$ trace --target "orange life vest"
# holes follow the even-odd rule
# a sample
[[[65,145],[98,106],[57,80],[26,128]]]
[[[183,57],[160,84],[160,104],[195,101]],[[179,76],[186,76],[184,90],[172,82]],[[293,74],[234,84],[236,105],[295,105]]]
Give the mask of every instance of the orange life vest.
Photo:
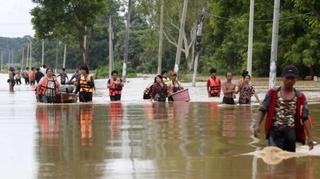
[[[212,96],[219,96],[221,89],[221,83],[220,79],[216,78],[214,79],[210,78],[209,80],[210,94]]]
[[[109,96],[114,96],[123,94],[122,93],[122,86],[119,84],[112,84],[110,88],[109,86]],[[111,82],[109,79],[108,83],[110,84]],[[122,81],[121,78],[120,81]]]
[[[90,80],[93,80],[91,76],[89,74],[86,78],[84,75],[81,75],[79,81],[80,88],[80,92],[86,92],[93,93],[94,89],[91,83],[93,82]]]
[[[38,86],[39,90],[38,91],[38,95],[42,96],[45,95],[46,91],[48,88],[48,79],[47,77],[43,77],[43,79],[41,79]],[[59,84],[56,78],[53,79],[53,80],[55,84],[55,89],[58,90],[59,88]]]

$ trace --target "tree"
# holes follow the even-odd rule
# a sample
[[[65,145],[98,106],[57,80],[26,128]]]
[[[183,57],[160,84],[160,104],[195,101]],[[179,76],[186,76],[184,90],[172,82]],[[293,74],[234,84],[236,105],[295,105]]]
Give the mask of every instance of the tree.
[[[295,7],[296,7],[301,10],[305,12],[309,13],[309,15],[307,18],[308,21],[311,26],[315,28],[320,28],[320,1],[318,0],[292,0],[294,3]]]
[[[84,36],[88,34],[89,31],[93,30],[96,19],[101,13],[106,13],[107,9],[107,1],[103,0],[66,0],[62,1],[50,0],[34,0],[32,1],[38,5],[31,12],[33,25],[36,32],[36,36],[41,39],[58,39],[63,41],[67,38],[79,42],[80,51],[83,56],[84,64],[89,64],[90,61],[88,55],[87,50],[84,45]]]

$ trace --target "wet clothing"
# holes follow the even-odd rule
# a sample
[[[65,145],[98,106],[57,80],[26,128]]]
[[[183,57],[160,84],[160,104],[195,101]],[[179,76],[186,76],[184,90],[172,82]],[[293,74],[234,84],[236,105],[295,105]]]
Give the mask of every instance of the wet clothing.
[[[170,87],[173,93],[174,93],[183,89],[183,88],[180,82],[176,80],[171,80]]]
[[[9,71],[8,73],[9,77],[7,82],[9,83],[9,89],[12,93],[14,89],[13,90],[15,83],[15,78],[14,80],[15,73],[13,71]]]
[[[170,84],[169,89],[172,93],[175,93],[183,89],[183,88],[179,81],[177,80],[171,80]],[[173,100],[172,96],[169,96],[168,99],[168,101],[173,101]]]
[[[164,102],[166,101],[167,93],[167,89],[166,85],[161,86],[160,84],[156,83],[154,83],[152,89],[152,97],[155,101],[159,101]]]
[[[93,77],[89,75],[85,76],[84,75],[80,75],[80,77],[77,83],[76,93],[80,92],[79,93],[79,101],[82,102],[88,102],[92,101],[92,95],[95,87]]]
[[[92,92],[79,92],[79,101],[82,102],[91,102],[92,100]]]
[[[241,85],[239,89],[239,104],[251,104],[251,97],[255,94],[255,90],[253,86],[249,85]]]
[[[21,85],[21,75],[20,70],[15,76],[15,82],[17,85]]]
[[[275,146],[287,151],[294,152],[295,152],[296,143],[294,142],[296,141],[295,134],[295,128],[293,127],[282,126],[280,127],[274,127],[272,126],[270,130],[268,141],[268,145],[271,146]]]
[[[234,99],[235,98],[229,97],[223,97],[223,104],[227,104],[234,105],[235,104]]]
[[[298,90],[294,89],[295,95],[295,99],[287,100],[281,99],[280,92],[280,88],[275,88],[269,90],[265,97],[259,110],[264,113],[268,113],[265,122],[265,130],[266,138],[268,139],[272,136],[272,141],[279,141],[284,143],[282,144],[277,144],[280,142],[275,142],[278,147],[289,146],[291,142],[300,142],[304,144],[306,139],[305,134],[303,123],[309,118],[309,112],[306,98],[303,93],[299,92]],[[284,128],[290,128],[294,129],[295,137],[289,136],[292,135],[290,130]]]
[[[49,78],[45,76],[40,80],[37,89],[38,87],[38,94],[37,92],[38,98],[38,100],[41,102],[48,103],[52,103],[56,102],[56,96],[59,90],[59,87],[60,85],[57,79],[53,77],[54,78],[49,79]]]
[[[286,100],[282,98],[279,90],[277,97],[276,104],[276,108],[274,117],[272,122],[272,126],[275,127],[287,126],[288,127],[294,127],[295,125],[295,120],[294,118],[296,114],[296,105],[297,99],[296,95],[293,99],[289,100]]]
[[[122,83],[122,79],[118,79],[116,80],[120,83],[118,84],[113,83],[109,88],[109,92],[110,100],[113,101],[117,101],[121,100],[122,89],[123,87],[121,83]],[[109,79],[107,83],[108,83],[109,86],[111,83],[111,79]]]
[[[110,96],[110,100],[113,101],[120,101],[121,99],[121,95],[113,95],[115,96]]]
[[[42,72],[38,71],[35,73],[35,79],[37,83],[38,85],[40,81],[43,76],[44,76]]]
[[[207,87],[209,87],[209,93],[210,97],[218,97],[220,96],[221,88],[221,83],[220,78],[219,80],[216,76],[216,78],[212,78],[210,77],[207,81]]]
[[[28,71],[24,71],[22,74],[23,79],[24,77],[25,83],[25,84],[29,84],[29,80]]]
[[[62,85],[66,84],[68,77],[66,73],[64,72],[61,73],[57,76],[59,77],[60,75],[60,82]]]
[[[71,82],[75,79],[76,82],[78,82],[80,78],[80,73],[79,72],[75,72],[70,79],[70,83]],[[76,84],[75,84],[76,86],[78,85]]]

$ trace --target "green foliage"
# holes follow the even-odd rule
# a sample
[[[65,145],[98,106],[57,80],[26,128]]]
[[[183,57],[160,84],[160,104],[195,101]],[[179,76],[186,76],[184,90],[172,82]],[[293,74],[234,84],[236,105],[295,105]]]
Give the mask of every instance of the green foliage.
[[[82,43],[82,35],[87,34],[87,53],[91,60],[89,64],[90,69],[97,69],[96,75],[100,78],[108,76],[108,19],[111,15],[114,35],[114,54],[115,68],[121,73],[123,57],[125,28],[124,21],[125,17],[123,13],[124,1],[114,0],[107,1],[99,0],[65,0],[61,1],[51,0],[34,0],[38,6],[32,11],[34,28],[36,29],[36,39],[33,39],[33,65],[39,65],[41,58],[41,39],[45,37],[45,63],[50,67],[62,68],[63,44],[68,43],[67,60],[66,67],[74,69],[82,63],[81,49],[78,45]],[[217,67],[219,75],[229,71],[239,75],[242,69],[246,69],[249,9],[249,0],[189,0],[185,31],[189,42],[190,40],[190,32],[199,18],[200,14],[203,8],[208,14],[205,20],[203,28],[198,73],[207,76],[210,68]],[[299,67],[302,76],[319,74],[320,66],[320,42],[320,25],[319,21],[320,1],[316,0],[281,0],[278,58],[278,74],[285,65],[294,64]],[[160,1],[140,0],[132,4],[129,48],[128,71],[129,77],[138,73],[156,73],[157,69],[160,8]],[[255,1],[254,41],[253,46],[253,76],[269,76],[269,70],[273,12],[273,1]],[[165,9],[164,18],[164,29],[172,41],[177,42],[179,21],[181,14],[183,1],[164,0]],[[163,45],[163,69],[170,71],[174,65],[176,49],[164,36]],[[5,50],[8,46],[17,50],[15,61],[20,62],[21,56],[21,47],[27,44],[26,38],[18,39],[13,39],[14,43],[7,39],[0,38],[0,50]],[[186,75],[186,79],[190,78],[185,57],[182,52],[181,65],[181,75]],[[58,62],[56,67],[56,55],[58,51]],[[89,29],[84,33],[84,25]],[[58,46],[58,40],[63,42]]]
[[[84,35],[88,35],[88,31],[92,31],[97,18],[97,17],[103,13],[106,13],[107,7],[107,1],[103,0],[66,0],[62,1],[50,0],[34,0],[32,1],[38,5],[31,12],[33,25],[36,32],[36,36],[41,39],[58,39],[66,42],[71,41],[78,41],[82,53],[86,54],[86,60],[84,63],[88,64],[89,59],[88,58],[86,50],[84,46]]]

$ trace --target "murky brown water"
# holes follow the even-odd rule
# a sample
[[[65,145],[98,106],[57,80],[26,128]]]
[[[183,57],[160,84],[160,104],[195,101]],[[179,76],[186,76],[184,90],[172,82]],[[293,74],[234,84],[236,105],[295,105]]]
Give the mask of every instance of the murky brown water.
[[[0,162],[0,178],[50,178],[54,179],[109,178],[133,178],[137,179],[146,178],[209,178],[265,179],[274,178],[294,178],[315,179],[320,178],[320,157],[297,158],[286,160],[275,166],[268,165],[261,160],[253,156],[238,156],[241,154],[255,151],[265,146],[265,139],[255,143],[251,136],[250,125],[256,109],[255,107],[222,107],[213,102],[170,103],[152,103],[147,101],[136,103],[123,103],[67,105],[37,105],[33,101],[30,105],[32,91],[26,91],[22,88],[13,95],[5,91],[0,91],[0,98],[4,102],[0,102]],[[320,105],[310,105],[311,111],[316,121],[320,116]],[[316,140],[320,141],[320,123],[316,122],[313,131]]]

